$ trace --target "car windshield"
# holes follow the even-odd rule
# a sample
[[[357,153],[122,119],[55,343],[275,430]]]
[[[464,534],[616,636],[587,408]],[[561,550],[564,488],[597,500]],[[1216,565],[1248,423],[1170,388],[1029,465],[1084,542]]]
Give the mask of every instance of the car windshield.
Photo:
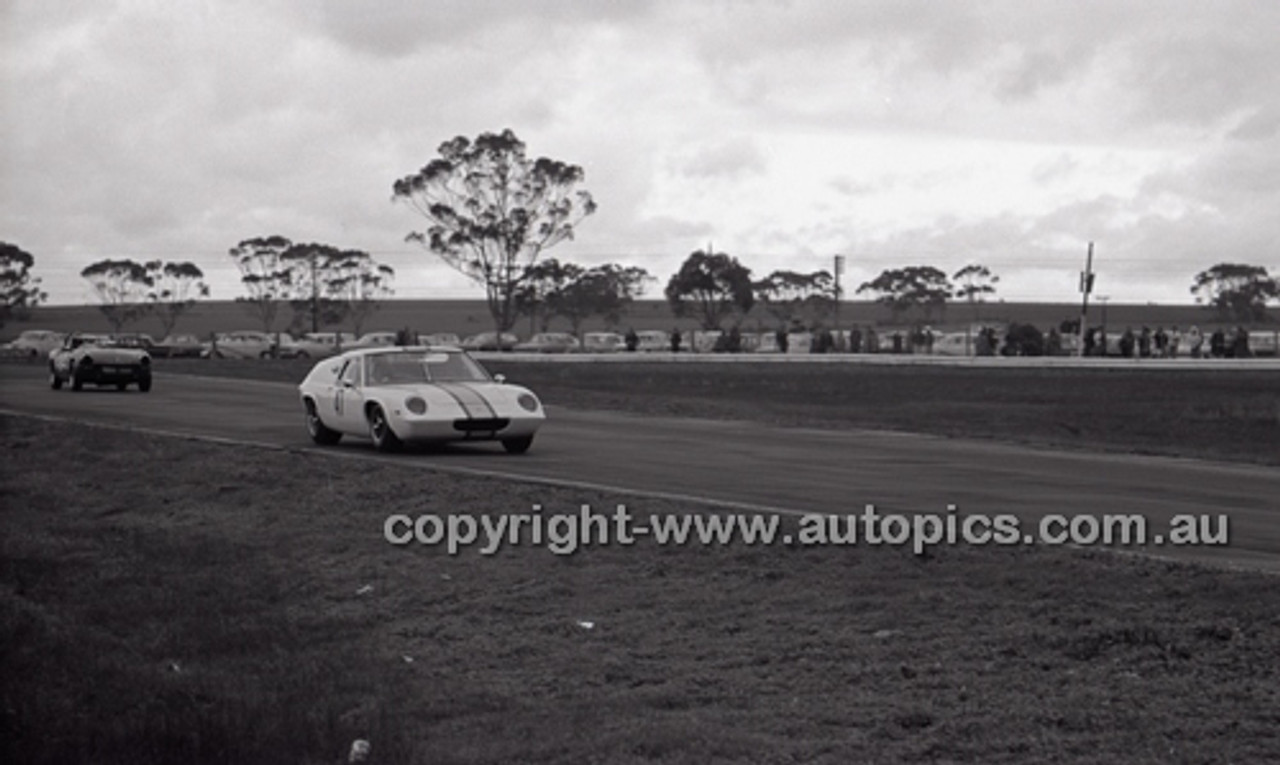
[[[474,382],[489,381],[489,376],[476,362],[466,355],[458,352],[422,351],[412,352],[403,352],[374,354],[366,357],[366,381],[371,385],[389,385],[431,382]]]
[[[71,336],[67,342],[67,347],[72,348],[76,348],[85,345],[100,345],[102,342],[102,338],[91,336]]]

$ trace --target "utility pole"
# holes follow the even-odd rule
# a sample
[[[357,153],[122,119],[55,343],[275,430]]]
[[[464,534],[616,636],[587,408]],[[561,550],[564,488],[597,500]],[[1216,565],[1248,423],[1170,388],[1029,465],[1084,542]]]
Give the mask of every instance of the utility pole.
[[[1086,267],[1080,278],[1080,290],[1083,294],[1081,318],[1078,330],[1078,352],[1079,356],[1084,356],[1084,341],[1087,325],[1088,298],[1093,289],[1095,275],[1092,270],[1093,248],[1093,243],[1091,240],[1088,245]]]
[[[836,332],[838,337],[841,330],[840,317],[840,312],[842,292],[840,279],[844,269],[845,261],[845,256],[837,253],[834,257],[834,319]]]

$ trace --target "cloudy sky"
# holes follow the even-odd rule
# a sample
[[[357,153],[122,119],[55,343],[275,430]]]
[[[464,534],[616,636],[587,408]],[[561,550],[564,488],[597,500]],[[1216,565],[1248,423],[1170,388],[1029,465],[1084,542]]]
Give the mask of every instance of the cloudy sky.
[[[887,267],[928,264],[950,272],[975,261],[1001,274],[1000,298],[1073,302],[1088,241],[1095,242],[1098,291],[1116,302],[1187,302],[1193,274],[1224,259],[1280,269],[1280,7],[1271,1],[989,2],[810,0],[595,0],[81,0],[0,0],[0,238],[30,251],[54,303],[88,300],[79,269],[100,258],[192,260],[206,270],[216,299],[240,295],[238,274],[226,251],[243,239],[271,234],[365,250],[396,268],[398,297],[479,297],[481,292],[403,238],[423,222],[391,197],[391,183],[427,163],[446,139],[512,128],[536,155],[580,164],[600,210],[552,254],[584,265],[614,261],[643,266],[664,282],[689,253],[710,243],[755,270],[828,268],[836,252],[850,259],[846,284],[862,282]]]

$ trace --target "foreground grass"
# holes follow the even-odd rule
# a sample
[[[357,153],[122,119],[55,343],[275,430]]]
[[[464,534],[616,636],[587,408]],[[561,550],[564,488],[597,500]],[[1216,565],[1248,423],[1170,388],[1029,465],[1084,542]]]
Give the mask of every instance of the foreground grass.
[[[27,763],[341,763],[353,738],[369,739],[375,763],[648,762],[1259,762],[1280,760],[1280,620],[1274,578],[1113,556],[1040,549],[948,549],[921,559],[894,548],[600,547],[562,558],[534,547],[510,548],[493,557],[383,542],[382,523],[388,513],[524,513],[535,501],[551,512],[614,507],[610,496],[435,474],[422,454],[384,465],[311,454],[253,450],[3,417],[0,531],[0,760]],[[690,512],[669,502],[632,502],[633,513]]]
[[[712,364],[564,364],[493,361],[487,367],[531,388],[550,404],[660,415],[747,420],[790,426],[885,429],[957,437],[982,438],[1060,448],[1146,453],[1280,465],[1280,376],[1274,371],[1196,369],[1187,371],[1127,369],[904,367],[866,365]],[[299,382],[313,364],[305,361],[160,360],[159,370]]]

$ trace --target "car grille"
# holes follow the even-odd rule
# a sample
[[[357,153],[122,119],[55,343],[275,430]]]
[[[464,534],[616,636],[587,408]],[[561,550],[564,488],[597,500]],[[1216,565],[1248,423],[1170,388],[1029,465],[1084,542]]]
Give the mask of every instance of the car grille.
[[[463,432],[494,431],[500,430],[508,426],[510,420],[506,418],[474,418],[472,419],[460,419],[454,421],[453,426],[455,429]]]

